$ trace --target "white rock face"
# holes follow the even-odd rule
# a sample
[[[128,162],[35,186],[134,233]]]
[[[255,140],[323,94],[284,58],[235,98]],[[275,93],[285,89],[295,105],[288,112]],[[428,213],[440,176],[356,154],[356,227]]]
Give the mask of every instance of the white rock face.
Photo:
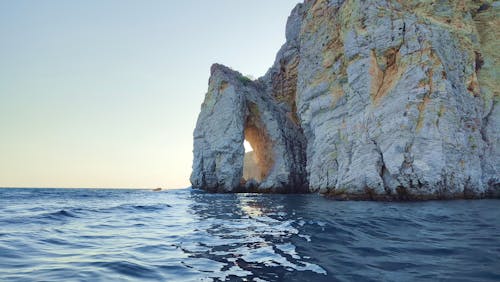
[[[356,199],[426,199],[488,197],[500,195],[499,110],[498,71],[499,3],[491,1],[406,1],[384,0],[364,1],[316,0],[297,5],[288,20],[286,32],[287,41],[279,51],[274,64],[264,77],[252,82],[243,78],[240,74],[218,65],[213,66],[209,88],[195,131],[193,173],[191,179],[193,186],[213,191],[246,191],[251,188],[241,183],[243,155],[243,139],[247,136],[260,156],[261,168],[267,172],[256,190],[274,192],[299,192],[306,186],[309,191],[324,193],[337,198]]]
[[[209,89],[204,101],[194,134],[194,153],[193,170],[191,181],[193,187],[199,187],[210,191],[225,192],[240,192],[247,191],[270,192],[303,192],[307,190],[305,167],[305,141],[299,127],[294,123],[285,110],[267,96],[261,84],[250,80],[239,73],[221,65],[212,65]],[[244,147],[243,142],[245,138],[252,144],[260,169],[264,173],[262,182],[246,186],[242,178],[243,174]]]

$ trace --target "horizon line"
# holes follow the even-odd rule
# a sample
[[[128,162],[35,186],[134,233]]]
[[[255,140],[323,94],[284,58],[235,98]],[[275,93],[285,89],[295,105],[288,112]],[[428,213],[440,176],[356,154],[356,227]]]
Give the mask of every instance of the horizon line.
[[[186,189],[191,188],[191,186],[185,187],[170,188],[158,187],[151,188],[151,187],[147,188],[147,187],[98,187],[35,187],[31,186],[27,187],[22,187],[4,186],[0,186],[0,189],[113,189],[134,190],[148,190],[153,189],[160,188],[163,190],[171,190]]]

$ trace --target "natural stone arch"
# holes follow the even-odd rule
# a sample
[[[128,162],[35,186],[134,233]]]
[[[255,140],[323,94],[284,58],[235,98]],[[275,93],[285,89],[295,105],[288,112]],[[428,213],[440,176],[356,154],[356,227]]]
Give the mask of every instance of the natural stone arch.
[[[309,190],[344,199],[421,199],[498,196],[500,192],[500,172],[498,168],[500,131],[498,125],[500,114],[495,72],[498,67],[496,40],[498,5],[492,5],[490,1],[372,1],[307,1],[297,5],[288,19],[286,30],[286,43],[280,48],[273,65],[263,77],[253,81],[221,65],[214,65],[207,95],[203,104],[194,135],[193,186],[212,191],[231,192],[240,191],[244,153],[243,142],[249,114],[248,105],[255,104],[272,144],[273,163],[257,188],[263,192],[285,192],[300,191],[297,187],[309,186]]]
[[[261,84],[245,78],[241,74],[221,65],[213,65],[209,86],[209,91],[206,95],[194,134],[194,148],[193,171],[190,179],[193,186],[211,191],[224,192],[305,192],[307,188],[307,183],[305,155],[305,139],[301,130],[290,117],[289,112],[273,101],[269,101],[269,95]],[[257,162],[261,172],[258,180],[248,184],[243,178],[244,157],[245,153],[243,143],[245,139],[250,142],[255,151]]]

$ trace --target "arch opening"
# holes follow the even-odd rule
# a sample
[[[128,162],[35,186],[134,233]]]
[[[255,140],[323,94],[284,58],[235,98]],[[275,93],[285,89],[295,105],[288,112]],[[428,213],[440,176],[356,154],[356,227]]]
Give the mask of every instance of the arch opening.
[[[262,176],[260,167],[258,166],[255,152],[253,148],[250,143],[245,138],[244,143],[245,153],[244,157],[243,172],[243,178],[245,182],[250,180],[252,179],[258,182],[262,181]]]
[[[253,104],[249,109],[249,113],[245,123],[244,134],[245,139],[244,142],[245,152],[243,168],[243,180],[246,182],[253,180],[254,184],[264,181],[269,174],[274,164],[272,145],[272,141],[267,132],[265,125],[261,122],[257,108]]]

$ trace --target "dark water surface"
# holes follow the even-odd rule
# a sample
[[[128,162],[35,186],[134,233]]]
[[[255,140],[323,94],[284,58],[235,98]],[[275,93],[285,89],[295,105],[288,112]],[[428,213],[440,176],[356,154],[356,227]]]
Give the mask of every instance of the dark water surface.
[[[500,281],[500,200],[453,201],[406,203],[356,202],[334,202],[315,195],[263,195],[253,194],[225,195],[209,194],[187,189],[155,193],[143,190],[28,189],[0,189],[0,281],[209,281],[213,280],[282,281]]]

